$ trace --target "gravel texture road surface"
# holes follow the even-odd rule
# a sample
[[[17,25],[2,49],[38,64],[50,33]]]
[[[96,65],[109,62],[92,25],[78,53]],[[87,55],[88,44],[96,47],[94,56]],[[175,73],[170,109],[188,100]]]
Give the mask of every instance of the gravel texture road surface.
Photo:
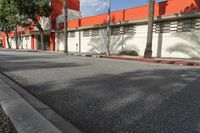
[[[40,53],[16,52],[0,50],[0,70],[11,77],[19,83],[23,85],[25,89],[49,106],[63,117],[85,133],[200,133],[200,69],[197,67],[187,67],[171,65],[152,64],[137,62],[90,58],[67,56],[60,54]]]
[[[10,120],[4,112],[2,108],[0,106],[0,133],[17,133],[11,121]]]

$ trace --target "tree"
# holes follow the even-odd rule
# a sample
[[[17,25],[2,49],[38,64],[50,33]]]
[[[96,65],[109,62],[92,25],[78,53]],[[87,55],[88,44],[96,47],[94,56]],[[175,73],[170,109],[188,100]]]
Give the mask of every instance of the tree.
[[[67,3],[68,5],[67,0],[63,0],[63,10],[64,14],[63,12],[64,16],[64,53],[68,54],[68,29],[67,31],[68,25],[68,14]]]
[[[109,56],[110,56],[110,40],[111,32],[110,34],[111,29],[110,31],[111,19],[111,0],[108,0],[108,17],[107,30],[107,44],[106,55]]]
[[[15,3],[20,15],[32,20],[34,23],[34,24],[38,29],[40,33],[40,37],[41,41],[42,50],[46,50],[46,47],[44,43],[44,30],[39,22],[38,16],[39,17],[49,17],[53,9],[52,8],[50,4],[48,4],[52,1],[50,0],[15,0]]]
[[[9,40],[9,33],[14,30],[17,24],[17,10],[12,0],[0,0],[0,31],[4,32],[6,34],[7,40],[7,44],[10,49],[11,47]]]
[[[144,55],[144,58],[151,58],[152,56],[152,46],[153,32],[153,28],[154,16],[154,12],[155,0],[149,0],[149,10],[148,29],[147,41]]]

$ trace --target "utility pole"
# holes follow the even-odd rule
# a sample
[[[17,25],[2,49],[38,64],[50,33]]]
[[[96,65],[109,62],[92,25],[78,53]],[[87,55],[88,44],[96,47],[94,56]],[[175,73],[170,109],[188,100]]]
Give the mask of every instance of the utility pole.
[[[68,54],[68,30],[67,32],[68,24],[68,13],[67,4],[67,0],[63,0],[63,5],[64,19],[64,53]]]
[[[154,16],[154,12],[155,0],[149,0],[149,9],[148,24],[148,28],[147,41],[145,50],[144,54],[144,58],[152,58],[152,47],[153,33]]]
[[[111,16],[110,18],[111,14],[111,0],[108,0],[108,18],[107,31],[107,44],[106,55],[109,56],[110,56],[110,39],[111,33],[110,32],[111,18],[110,20]]]

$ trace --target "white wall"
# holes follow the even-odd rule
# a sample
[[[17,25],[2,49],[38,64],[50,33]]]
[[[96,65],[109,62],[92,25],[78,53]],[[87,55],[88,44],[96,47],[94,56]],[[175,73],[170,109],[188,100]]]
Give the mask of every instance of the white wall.
[[[133,50],[137,51],[140,56],[142,56],[144,54],[144,50],[146,46],[147,30],[147,25],[138,25],[140,26],[135,26],[135,33],[132,34],[134,35],[126,35],[124,36],[126,41],[125,40],[124,50]],[[153,41],[155,40],[154,38]]]
[[[195,31],[197,32],[189,32],[175,33],[165,34],[163,35],[162,44],[162,57],[166,57],[181,58],[200,58],[200,31]]]
[[[110,49],[110,50],[112,53],[116,53],[123,50],[135,50],[140,54],[142,55],[145,52],[143,52],[146,45],[146,37],[147,33],[144,31],[143,30],[148,26],[138,26],[137,29],[138,30],[137,34],[133,33],[132,35],[119,35],[111,36]],[[81,33],[81,52],[98,53],[105,53],[106,49],[107,41],[107,37],[106,30],[104,29],[100,29],[99,32],[99,36],[94,37],[88,36],[90,37],[83,37],[83,30]],[[78,38],[79,40],[78,33],[77,31],[76,33],[76,38],[70,39],[69,37],[69,47],[70,47],[76,43],[78,43]],[[72,50],[69,49],[70,53]]]
[[[24,49],[31,50],[31,36],[22,36],[21,39],[23,40],[19,41],[19,43],[18,45],[19,49]],[[10,37],[9,40],[10,44],[12,49],[16,49],[16,42],[14,37]],[[7,40],[6,43],[6,48],[10,48],[8,46]],[[18,39],[20,39],[19,37]]]
[[[68,38],[68,42],[69,46],[68,44],[68,50],[71,52],[79,52],[79,32],[75,32],[75,37],[70,37]]]
[[[59,51],[64,51],[64,34],[60,32],[61,33],[56,33],[56,50]]]
[[[79,46],[80,48],[79,41],[79,32],[75,32],[75,37],[71,38],[72,37],[68,37],[68,48],[69,52],[79,52]],[[56,41],[55,39],[56,43],[56,48],[55,46],[56,51],[64,51],[64,36],[63,32],[59,32],[61,33],[56,33]]]
[[[15,37],[14,39],[14,37],[10,37],[9,39],[10,45],[12,49],[16,49]],[[8,49],[9,47],[6,39],[6,45]]]
[[[39,44],[40,44],[39,40],[40,42],[39,37],[38,35],[34,35],[34,50],[39,50],[40,48]]]
[[[31,50],[31,36],[24,36],[23,39],[23,49]]]
[[[153,42],[152,49],[153,53],[153,57],[159,57],[182,58],[200,58],[200,19],[196,22],[196,19],[187,19],[187,20],[173,21],[166,23],[170,23],[170,26],[162,28],[160,29],[166,29],[169,31],[161,31],[154,26]],[[140,56],[143,56],[146,45],[147,33],[147,25],[135,25],[135,32],[130,35],[122,34],[114,36],[111,36],[110,52],[115,53],[124,50],[133,50],[137,51]],[[69,52],[77,52],[77,47],[81,46],[81,52],[98,53],[105,53],[106,49],[107,39],[106,33],[106,29],[99,29],[99,36],[92,37],[91,35],[87,37],[83,37],[83,31],[81,31],[81,44],[79,44],[79,31],[76,31],[76,35],[75,38],[68,38]],[[64,38],[59,39],[59,35],[57,38],[57,50],[64,50],[64,45],[62,39]],[[192,28],[191,31],[187,28],[189,24]],[[156,24],[160,26],[160,23]]]

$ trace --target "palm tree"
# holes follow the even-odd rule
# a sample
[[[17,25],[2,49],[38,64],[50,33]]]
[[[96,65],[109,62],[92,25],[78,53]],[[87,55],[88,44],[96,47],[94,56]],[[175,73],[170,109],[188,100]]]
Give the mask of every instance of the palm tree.
[[[64,18],[64,53],[68,54],[68,33],[67,29],[68,25],[68,13],[67,4],[67,0],[63,0],[63,4]]]
[[[144,58],[151,58],[152,56],[152,46],[153,32],[154,15],[154,12],[155,0],[149,0],[149,9],[148,24],[148,28],[147,41],[145,50],[144,54]]]
[[[111,35],[110,31],[110,27],[111,19],[110,21],[111,7],[111,0],[108,0],[108,18],[107,31],[107,44],[106,55],[109,56],[110,56],[110,35]]]

